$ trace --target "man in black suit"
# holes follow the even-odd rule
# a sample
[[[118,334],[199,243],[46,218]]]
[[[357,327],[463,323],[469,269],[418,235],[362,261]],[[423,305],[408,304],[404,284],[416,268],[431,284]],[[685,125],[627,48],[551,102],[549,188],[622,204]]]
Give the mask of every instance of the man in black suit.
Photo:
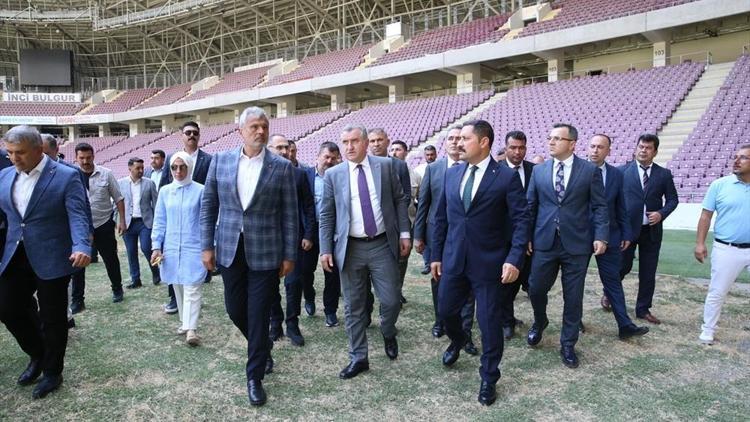
[[[534,312],[534,321],[528,333],[527,342],[530,346],[538,345],[548,324],[547,311],[547,295],[556,280],[558,272],[562,269],[563,321],[560,339],[561,347],[560,352],[563,364],[571,369],[580,365],[574,347],[578,339],[581,322],[585,278],[591,253],[601,256],[606,250],[609,237],[609,219],[601,175],[596,166],[575,156],[574,151],[578,134],[576,128],[571,125],[559,123],[554,125],[548,137],[549,152],[553,159],[535,167],[528,188],[527,196],[529,212],[533,229],[528,250],[534,253],[529,281],[529,296]],[[593,224],[587,217],[587,210],[593,213]]]
[[[501,287],[502,326],[504,338],[508,340],[512,338],[514,334],[516,326],[524,324],[523,322],[515,317],[514,308],[514,302],[519,290],[528,291],[528,280],[531,269],[531,255],[524,262],[523,268],[520,269],[520,273],[517,281],[513,283],[503,284]],[[526,145],[527,141],[526,135],[521,131],[509,131],[505,137],[505,145],[506,159],[499,161],[499,165],[508,167],[518,172],[525,194],[527,191],[534,164],[525,160],[527,149]]]
[[[467,338],[460,326],[460,312],[472,290],[476,297],[478,321],[482,338],[482,351],[480,373],[482,380],[477,400],[483,405],[492,405],[496,399],[496,384],[500,376],[500,366],[503,350],[503,338],[497,328],[501,323],[501,312],[498,305],[501,285],[515,282],[523,265],[525,250],[528,240],[528,217],[524,192],[518,174],[509,168],[500,166],[490,155],[494,134],[491,124],[482,120],[466,122],[461,131],[460,156],[465,162],[446,171],[445,186],[439,199],[432,243],[431,266],[433,277],[439,281],[439,313],[443,320],[451,343],[443,355],[442,361],[445,366],[452,366],[457,360]]]
[[[435,218],[438,212],[439,201],[444,189],[446,172],[450,168],[461,165],[459,143],[462,139],[461,135],[462,125],[456,125],[450,128],[445,141],[445,149],[447,156],[436,161],[427,167],[420,187],[418,208],[414,226],[415,250],[424,255],[428,255],[425,259],[430,260],[431,249],[428,245],[432,241]],[[473,292],[469,291],[468,297],[461,311],[462,328],[467,339],[464,349],[469,355],[478,355],[478,350],[472,341],[472,332],[475,310],[475,299]],[[439,285],[438,280],[433,277],[431,280],[432,294],[435,316],[435,322],[432,328],[432,335],[437,338],[443,337],[445,330],[444,324],[438,313],[438,293]]]
[[[313,196],[308,185],[305,172],[302,168],[294,167],[293,172],[297,192],[299,236],[300,241],[295,268],[286,276],[284,281],[286,301],[286,320],[281,305],[281,297],[277,289],[271,309],[269,335],[272,341],[276,341],[282,337],[282,321],[286,322],[287,331],[286,333],[293,345],[304,346],[304,338],[299,328],[299,320],[303,289],[303,279],[302,274],[309,271],[309,267],[317,265],[317,254],[312,258],[308,256],[312,250],[314,242],[318,241],[317,219],[315,217],[315,205]],[[285,136],[280,134],[274,134],[270,136],[269,151],[290,160],[290,145]]]
[[[634,336],[644,335],[650,330],[646,327],[639,327],[634,324],[627,313],[622,282],[619,276],[622,260],[622,252],[628,248],[632,237],[625,204],[625,196],[623,188],[623,177],[620,171],[605,161],[610,152],[611,140],[606,134],[597,134],[590,139],[588,148],[590,161],[597,166],[602,175],[609,217],[609,246],[604,254],[596,256],[598,271],[604,290],[604,298],[608,298],[609,309],[613,311],[618,326],[620,339],[624,340]]]
[[[191,179],[195,182],[205,184],[206,179],[212,158],[212,156],[199,149],[200,131],[199,125],[195,122],[191,121],[186,121],[182,126],[183,142],[184,146],[183,150],[190,155],[193,160]],[[175,314],[178,310],[174,291],[171,284],[168,287],[168,293],[170,298],[170,302],[164,305],[164,312],[168,314]],[[158,189],[172,182],[172,173],[166,169],[166,171],[162,171],[161,181],[158,185]],[[211,281],[211,271],[206,275],[206,282]],[[171,153],[164,162],[169,163],[171,159]]]
[[[671,171],[652,162],[658,152],[659,138],[652,134],[642,134],[638,140],[635,160],[623,166],[625,199],[632,231],[632,241],[629,247],[625,250],[620,274],[621,280],[631,271],[636,247],[639,251],[639,287],[635,311],[637,318],[646,320],[654,325],[662,322],[650,312],[655,286],[655,279],[663,233],[663,222],[675,209],[679,202]]]

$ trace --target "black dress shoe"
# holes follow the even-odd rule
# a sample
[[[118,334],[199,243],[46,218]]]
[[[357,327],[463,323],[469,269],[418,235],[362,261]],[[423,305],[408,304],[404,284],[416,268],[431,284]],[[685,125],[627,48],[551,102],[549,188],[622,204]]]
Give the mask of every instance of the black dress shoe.
[[[429,265],[425,265],[420,272],[423,276],[424,275],[430,274],[431,270],[430,266]]]
[[[303,346],[305,342],[300,330],[297,325],[289,325],[288,323],[287,327],[286,334],[289,339],[293,345],[298,346]]]
[[[363,360],[355,362],[353,361],[339,373],[339,379],[350,379],[357,376],[361,373],[369,370],[369,364],[368,360]]]
[[[463,347],[463,345],[453,342],[452,341],[445,351],[443,355],[442,360],[443,365],[449,367],[453,365],[458,359],[460,355],[460,352]]]
[[[162,282],[161,281],[160,277],[153,277],[152,281],[153,285],[158,285]]]
[[[67,328],[70,329],[75,328],[76,326],[74,318],[72,318],[68,320],[67,324]]]
[[[136,289],[142,287],[142,284],[140,280],[137,280],[132,282],[125,287],[128,289]]]
[[[62,375],[45,375],[35,387],[32,392],[32,399],[39,399],[43,398],[52,392],[58,389],[62,383],[63,379]]]
[[[634,325],[629,325],[631,326],[626,326],[620,329],[619,330],[619,340],[625,340],[632,337],[644,335],[649,332],[649,328],[642,326],[641,327]]]
[[[310,301],[305,301],[305,310],[309,317],[314,315],[316,311],[316,307],[314,302]]]
[[[70,306],[72,315],[73,314],[77,314],[85,310],[85,303],[82,301],[73,301]]]
[[[579,361],[573,346],[562,346],[561,350],[560,348],[561,359],[564,365],[569,368],[577,368],[579,365]]]
[[[482,380],[478,396],[478,400],[481,404],[485,406],[489,406],[493,404],[496,400],[497,396],[496,391],[496,384],[483,381]]]
[[[477,348],[474,344],[470,337],[467,338],[469,338],[464,347],[464,351],[468,354],[474,356],[478,355],[479,353],[478,349]]]
[[[395,360],[398,356],[398,344],[395,336],[391,338],[384,337],[384,348],[386,354],[390,360]]]
[[[29,363],[26,368],[19,377],[17,381],[17,385],[26,386],[32,384],[40,376],[42,371],[41,369],[40,360],[36,359],[32,359]]]
[[[274,342],[279,340],[283,336],[283,332],[282,328],[280,324],[271,324],[270,328],[269,329],[269,339]]]
[[[122,289],[120,287],[120,289],[113,291],[112,302],[114,303],[118,303],[123,301],[124,297],[124,293]]]
[[[274,366],[274,361],[271,355],[269,354],[268,358],[266,361],[265,370],[265,374],[270,374],[273,372]]]
[[[400,301],[400,302],[402,305],[408,303],[407,299],[402,295],[401,294]]]
[[[267,399],[267,395],[262,385],[262,380],[248,380],[247,385],[248,395],[250,404],[254,406],[261,406],[265,404]]]
[[[536,346],[541,341],[543,332],[548,325],[548,319],[541,323],[541,324],[535,321],[529,330],[527,338],[527,344],[531,346]]]
[[[213,273],[209,272],[206,275],[205,279],[204,277],[204,283],[210,283],[212,279],[212,274]]]
[[[336,314],[326,314],[325,319],[325,325],[328,327],[335,327],[339,325],[339,322],[337,317]]]
[[[432,333],[433,337],[438,338],[442,337],[445,333],[443,325],[439,322],[435,322],[435,323],[432,328]]]
[[[579,331],[582,333],[586,333],[586,327],[584,325],[582,321],[581,321],[579,325]]]
[[[372,322],[372,315],[367,313],[365,323],[365,327],[368,328],[371,326]]]

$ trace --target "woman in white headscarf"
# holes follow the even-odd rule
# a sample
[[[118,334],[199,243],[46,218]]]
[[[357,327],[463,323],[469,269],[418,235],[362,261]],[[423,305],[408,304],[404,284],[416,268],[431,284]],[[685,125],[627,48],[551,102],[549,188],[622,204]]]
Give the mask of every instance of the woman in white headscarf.
[[[199,224],[200,210],[203,186],[191,179],[193,161],[189,154],[181,151],[171,155],[169,166],[174,181],[160,190],[156,207],[152,232],[152,265],[160,263],[162,281],[172,285],[175,292],[181,324],[177,330],[178,335],[186,334],[186,343],[192,346],[200,345],[200,339],[196,332],[202,301],[202,288],[206,273],[201,260],[201,248]]]

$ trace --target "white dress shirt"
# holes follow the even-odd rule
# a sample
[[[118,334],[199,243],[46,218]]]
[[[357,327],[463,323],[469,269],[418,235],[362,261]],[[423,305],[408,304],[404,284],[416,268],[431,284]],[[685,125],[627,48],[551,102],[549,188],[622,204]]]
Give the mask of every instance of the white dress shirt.
[[[356,163],[348,161],[350,180],[350,192],[351,202],[350,207],[351,211],[349,232],[349,236],[362,238],[367,236],[365,231],[364,222],[360,201],[358,185],[359,170],[357,166],[361,164],[366,176],[370,200],[374,216],[377,229],[377,236],[385,232],[385,226],[375,184],[369,159],[368,156],[360,163]]]
[[[641,185],[644,190],[645,190],[643,183],[643,176],[645,172],[650,179],[651,174],[651,170],[652,164],[647,165],[645,171],[641,168],[641,164],[637,161],[636,162],[637,168]],[[649,221],[646,212],[646,206],[644,202],[643,210],[642,225],[649,225]]]
[[[16,169],[17,173],[17,177],[13,186],[12,198],[15,206],[21,216],[24,217],[28,205],[34,189],[48,160],[47,154],[43,154],[42,160],[32,170],[27,173]]]
[[[199,149],[196,149],[194,152],[189,154],[193,162],[193,164],[190,168],[191,170],[190,175],[190,179],[192,180],[193,179],[193,175],[197,164]]]
[[[491,156],[489,155],[475,166],[479,167],[475,172],[475,176],[472,188],[471,196],[472,200],[473,200],[477,192],[483,176],[488,166]],[[463,176],[460,186],[459,196],[463,199],[463,194],[464,188],[466,184],[471,173],[472,164],[469,163],[466,170],[465,174]]]
[[[567,189],[571,173],[574,160],[574,154],[561,162],[564,164],[563,173],[564,180],[563,182],[565,190]],[[552,178],[552,182],[553,190],[555,190],[558,167],[561,161],[556,158],[553,161]]]
[[[607,174],[606,163],[603,163],[599,168],[601,169],[602,181],[603,184],[606,189],[606,176]]]
[[[237,174],[237,187],[242,209],[246,210],[251,202],[256,190],[266,151],[264,147],[259,154],[251,158],[244,153],[244,149],[241,150]]]
[[[155,184],[158,191],[159,187],[160,189],[159,185],[161,181],[162,173],[164,170],[164,166],[162,166],[162,168],[157,170],[152,168],[152,172],[150,178]]]
[[[524,167],[522,162],[518,167],[517,171],[520,177],[522,185],[525,189],[525,172]],[[514,165],[511,161],[506,158],[506,162],[509,168],[516,170],[515,169],[516,165]]]
[[[460,164],[463,162],[459,160],[458,161],[454,160],[447,156],[446,158],[447,160],[447,168],[451,168],[456,163]]]
[[[140,178],[137,182],[132,180],[132,176],[129,181],[132,202],[131,205],[132,210],[131,215],[132,218],[142,218],[141,207],[141,190],[142,184]]]

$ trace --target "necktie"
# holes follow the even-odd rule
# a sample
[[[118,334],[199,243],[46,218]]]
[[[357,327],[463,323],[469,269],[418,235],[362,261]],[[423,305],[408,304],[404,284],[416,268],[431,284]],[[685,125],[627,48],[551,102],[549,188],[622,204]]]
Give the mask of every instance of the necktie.
[[[475,172],[479,168],[475,165],[471,167],[469,176],[466,183],[463,191],[462,198],[464,206],[466,212],[468,211],[471,205],[472,199],[472,194],[473,186],[475,178]]]
[[[364,224],[365,232],[368,237],[375,237],[377,233],[377,227],[372,206],[370,199],[370,195],[367,181],[364,169],[361,163],[357,165],[358,171],[358,190],[361,209]]]
[[[555,185],[555,190],[557,194],[558,201],[561,202],[563,199],[565,194],[564,177],[564,163],[560,160],[556,174]]]
[[[640,165],[640,167],[643,171],[643,177],[642,182],[644,190],[645,189],[649,180],[648,172],[649,166],[646,166]]]
[[[516,165],[515,167],[514,165],[514,169],[517,173],[519,171],[520,167],[520,165]]]
[[[453,163],[452,166],[453,167],[454,167],[460,164],[461,163],[457,161]]]
[[[606,183],[605,181],[603,169],[600,167],[598,168],[601,178],[602,178],[602,182],[605,187],[606,187]]]

